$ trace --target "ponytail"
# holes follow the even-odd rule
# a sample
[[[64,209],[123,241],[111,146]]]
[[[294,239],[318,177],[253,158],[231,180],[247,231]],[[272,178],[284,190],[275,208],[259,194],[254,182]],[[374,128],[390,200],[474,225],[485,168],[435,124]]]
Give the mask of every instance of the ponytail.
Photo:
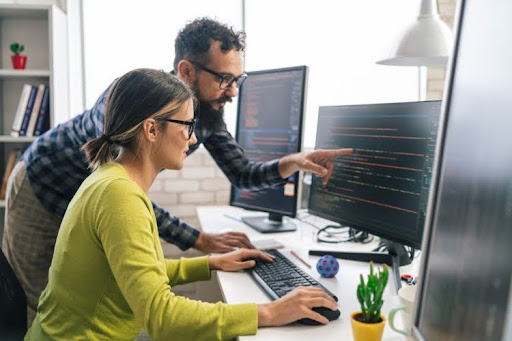
[[[89,141],[81,147],[81,151],[85,152],[86,157],[89,167],[92,171],[96,170],[99,166],[105,163],[112,161],[113,157],[110,151],[110,147],[112,143],[108,135],[103,135]]]
[[[111,152],[112,145],[135,152],[137,148],[137,137],[142,128],[143,120],[150,118],[167,118],[175,114],[187,100],[194,97],[192,90],[182,81],[176,77],[162,71],[150,69],[137,69],[127,73],[115,81],[110,90],[105,105],[105,114],[104,135],[94,138],[83,145],[81,149],[85,154],[90,169],[95,170],[100,166],[108,162],[113,161],[114,157]],[[160,127],[166,126],[162,120]]]

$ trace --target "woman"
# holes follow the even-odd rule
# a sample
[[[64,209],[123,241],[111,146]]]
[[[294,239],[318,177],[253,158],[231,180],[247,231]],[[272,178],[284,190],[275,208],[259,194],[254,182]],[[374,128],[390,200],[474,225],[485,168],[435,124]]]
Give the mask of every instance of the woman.
[[[114,84],[108,97],[104,135],[88,142],[83,147],[93,172],[83,183],[68,206],[58,236],[49,275],[49,282],[40,299],[36,318],[26,336],[26,340],[44,340],[49,339],[126,340],[136,338],[142,326],[155,340],[203,340],[230,339],[239,335],[255,334],[258,326],[283,325],[301,318],[310,318],[325,324],[327,319],[310,309],[319,306],[337,309],[334,300],[320,289],[300,288],[279,300],[266,304],[243,304],[235,305],[203,303],[176,296],[170,290],[171,286],[209,278],[211,270],[235,271],[254,266],[254,258],[272,261],[271,256],[258,250],[240,250],[220,256],[173,260],[164,259],[160,244],[155,216],[147,192],[161,169],[181,169],[189,146],[197,142],[194,132],[195,121],[193,116],[194,98],[190,89],[174,76],[152,69],[139,69],[127,73]],[[118,149],[118,155],[114,161],[111,151],[115,145]]]

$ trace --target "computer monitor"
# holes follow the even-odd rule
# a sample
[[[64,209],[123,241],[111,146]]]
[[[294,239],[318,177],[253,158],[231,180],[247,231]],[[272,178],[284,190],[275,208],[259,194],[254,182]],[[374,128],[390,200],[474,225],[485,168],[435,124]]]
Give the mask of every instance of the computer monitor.
[[[239,145],[243,148],[248,159],[252,162],[265,162],[277,159],[288,154],[300,152],[302,144],[303,116],[305,108],[307,73],[307,66],[251,72],[241,88],[239,97],[236,136]],[[260,190],[241,190],[233,185],[231,191],[230,205],[252,210],[268,212],[268,215],[242,218],[245,223],[263,233],[292,231],[297,228],[291,221],[283,220],[283,216],[295,217],[299,195],[299,172],[284,180],[284,184]]]
[[[431,198],[428,208],[418,289],[416,297],[416,311],[413,317],[413,332],[415,339],[425,341],[473,341],[488,340],[499,341],[512,340],[512,132],[512,69],[510,65],[512,50],[510,42],[512,2],[504,0],[464,1],[458,2],[454,51],[448,70],[448,79],[441,118],[438,157],[434,167]]]
[[[420,249],[422,237],[437,135],[440,110],[440,101],[320,107],[317,136],[315,149],[354,148],[354,153],[334,159],[334,171],[329,182],[324,186],[319,178],[314,176],[310,190],[309,212],[314,215],[403,244]]]

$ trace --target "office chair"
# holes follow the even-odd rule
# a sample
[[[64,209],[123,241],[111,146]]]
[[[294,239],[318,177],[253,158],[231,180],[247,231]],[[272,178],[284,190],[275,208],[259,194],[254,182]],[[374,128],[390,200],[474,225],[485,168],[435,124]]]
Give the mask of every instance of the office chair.
[[[4,254],[0,250],[0,340],[22,340],[27,330],[27,318],[26,297],[22,287]]]

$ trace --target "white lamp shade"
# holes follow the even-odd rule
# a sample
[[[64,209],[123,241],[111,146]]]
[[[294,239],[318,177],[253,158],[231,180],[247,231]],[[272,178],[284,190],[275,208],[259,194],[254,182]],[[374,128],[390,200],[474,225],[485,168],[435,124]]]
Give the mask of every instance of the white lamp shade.
[[[452,45],[452,35],[451,30],[445,22],[443,22],[437,13],[437,7],[435,3],[426,5],[427,1],[422,4],[422,11],[415,22],[410,25],[400,36],[400,38],[392,49],[389,58],[378,61],[376,64],[402,66],[446,66]]]

